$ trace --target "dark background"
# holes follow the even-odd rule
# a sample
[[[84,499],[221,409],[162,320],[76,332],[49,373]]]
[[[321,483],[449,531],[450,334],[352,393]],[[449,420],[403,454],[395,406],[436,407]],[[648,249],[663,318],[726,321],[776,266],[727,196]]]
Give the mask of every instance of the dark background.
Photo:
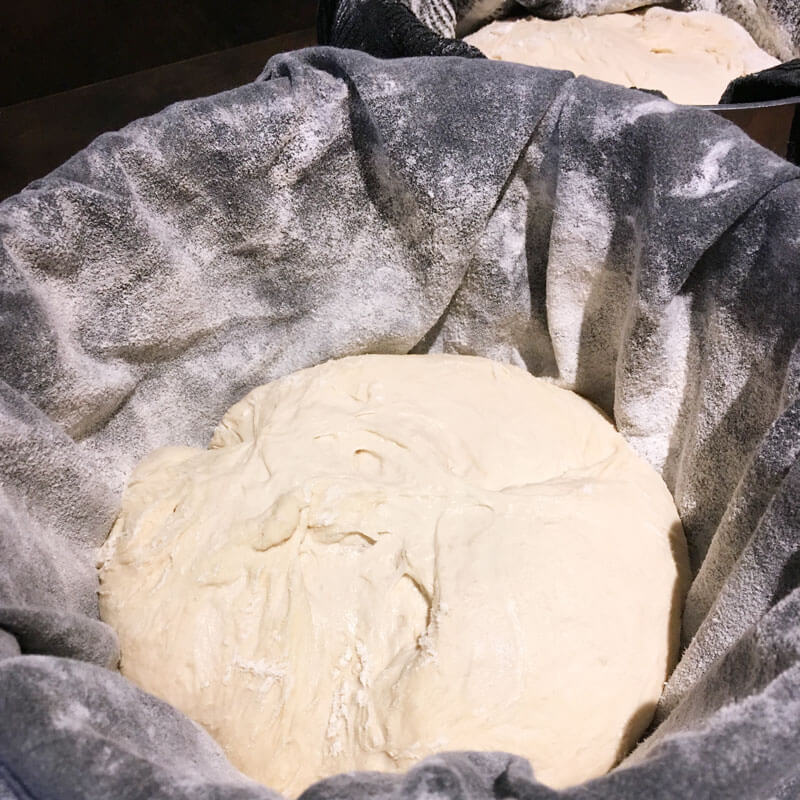
[[[0,0],[0,200],[53,169],[104,131],[118,129],[134,119],[151,114],[178,100],[213,94],[253,80],[273,54],[315,44],[316,0],[115,0]]]

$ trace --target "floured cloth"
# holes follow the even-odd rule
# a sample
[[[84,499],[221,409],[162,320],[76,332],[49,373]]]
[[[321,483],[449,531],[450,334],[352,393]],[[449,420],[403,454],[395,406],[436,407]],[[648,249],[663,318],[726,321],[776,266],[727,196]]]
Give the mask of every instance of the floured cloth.
[[[725,103],[741,103],[760,102],[785,99],[795,97],[800,97],[800,58],[748,75],[731,82],[720,102]]]
[[[520,11],[545,19],[616,13],[659,4],[656,0],[513,0],[321,0],[318,26],[321,43],[362,50],[380,57],[422,55],[438,55],[442,49],[456,47],[453,39],[473,32],[486,23]],[[800,56],[800,4],[791,0],[681,0],[676,8],[686,11],[709,11],[725,15],[742,25],[759,46],[778,59],[784,61]],[[452,52],[453,55],[471,55],[467,52]]]
[[[662,696],[653,733],[616,770],[585,785],[555,792],[536,783],[526,763],[512,754],[440,754],[402,776],[347,774],[316,784],[305,798],[731,798],[796,798],[800,792],[800,397],[800,237],[796,226],[800,170],[755,144],[731,124],[709,113],[564,73],[476,59],[436,58],[380,61],[358,52],[319,48],[275,57],[257,82],[214,97],[182,103],[102,137],[43,180],[0,204],[0,337],[0,482],[3,494],[0,555],[0,798],[270,798],[272,793],[237,774],[198,726],[133,687],[116,672],[116,635],[97,619],[95,554],[118,510],[121,489],[138,458],[162,444],[205,445],[222,412],[256,385],[326,359],[355,353],[468,352],[523,366],[589,398],[614,417],[621,434],[664,475],[686,528],[693,577],[683,621],[683,655]]]
[[[483,58],[483,54],[476,48],[461,40],[454,37],[454,31],[450,25],[450,35],[441,33],[441,28],[434,29],[424,22],[406,5],[398,0],[360,0],[357,6],[341,6],[338,0],[319,0],[317,21],[317,40],[320,45],[332,45],[360,50],[381,58],[448,55],[470,58]]]

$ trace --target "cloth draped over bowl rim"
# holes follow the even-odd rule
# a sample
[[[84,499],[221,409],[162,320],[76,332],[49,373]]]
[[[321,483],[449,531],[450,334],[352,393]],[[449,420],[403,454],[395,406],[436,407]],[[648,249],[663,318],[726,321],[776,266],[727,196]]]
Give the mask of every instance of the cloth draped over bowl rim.
[[[115,636],[97,617],[94,551],[108,533],[126,477],[142,455],[163,444],[204,445],[221,414],[253,386],[328,358],[365,352],[462,352],[515,363],[583,394],[613,416],[622,434],[664,475],[687,531],[694,578],[684,614],[682,659],[665,688],[653,732],[616,770],[585,785],[555,792],[536,783],[525,760],[510,754],[441,754],[403,775],[350,774],[309,788],[307,798],[416,797],[436,786],[444,798],[796,797],[800,791],[800,568],[798,564],[800,416],[800,240],[796,228],[800,171],[755,144],[727,121],[650,96],[562,73],[456,57],[382,61],[354,51],[316,48],[273,58],[258,81],[214,97],[181,103],[101,138],[45,178],[0,205],[0,496],[0,788],[13,797],[164,797],[270,798],[275,794],[238,774],[207,735],[171,707],[139,691],[112,669],[118,658]]]

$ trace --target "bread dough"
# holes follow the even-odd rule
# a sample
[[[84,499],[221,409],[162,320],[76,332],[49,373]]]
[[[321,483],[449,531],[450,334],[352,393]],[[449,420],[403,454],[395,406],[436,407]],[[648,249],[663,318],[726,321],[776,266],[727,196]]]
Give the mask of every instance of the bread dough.
[[[723,15],[702,11],[680,12],[652,6],[644,12],[623,13],[548,21],[534,18],[492,23],[464,39],[493,59],[564,70],[620,85],[659,90],[676,103],[706,105],[717,104],[729,82],[738,77],[776,65],[779,61],[759,48],[744,28]]]
[[[177,446],[156,451],[138,466],[125,492],[122,511],[101,554],[101,615],[120,634],[122,672],[136,684],[173,704],[208,729],[243,773],[294,796],[317,779],[346,770],[404,770],[425,755],[444,750],[504,750],[530,757],[538,779],[558,788],[607,771],[647,726],[677,648],[686,546],[671,496],[656,472],[637,456],[602,414],[586,400],[514,368],[476,357],[438,356],[356,356],[302,371],[254,390],[226,413],[206,451]]]

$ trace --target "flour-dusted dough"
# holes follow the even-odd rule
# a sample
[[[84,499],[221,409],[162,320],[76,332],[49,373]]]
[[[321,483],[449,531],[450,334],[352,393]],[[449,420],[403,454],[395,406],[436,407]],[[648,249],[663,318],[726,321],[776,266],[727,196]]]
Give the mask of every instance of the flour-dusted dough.
[[[201,722],[245,773],[291,795],[323,776],[354,769],[401,770],[434,751],[461,749],[506,750],[529,757],[540,780],[559,787],[606,772],[644,730],[676,652],[686,547],[671,496],[655,471],[638,457],[594,405],[515,368],[468,356],[356,356],[304,370],[254,390],[224,416],[207,451],[178,447],[159,450],[140,463],[125,493],[122,511],[101,556],[101,614],[120,634],[123,674]]]
[[[759,48],[744,28],[734,21],[722,15],[703,11],[679,12],[652,6],[644,12],[623,13],[548,21],[534,18],[492,23],[465,39],[490,58],[570,71],[608,82],[661,91],[675,103],[716,105],[730,80],[776,65],[779,61]]]

